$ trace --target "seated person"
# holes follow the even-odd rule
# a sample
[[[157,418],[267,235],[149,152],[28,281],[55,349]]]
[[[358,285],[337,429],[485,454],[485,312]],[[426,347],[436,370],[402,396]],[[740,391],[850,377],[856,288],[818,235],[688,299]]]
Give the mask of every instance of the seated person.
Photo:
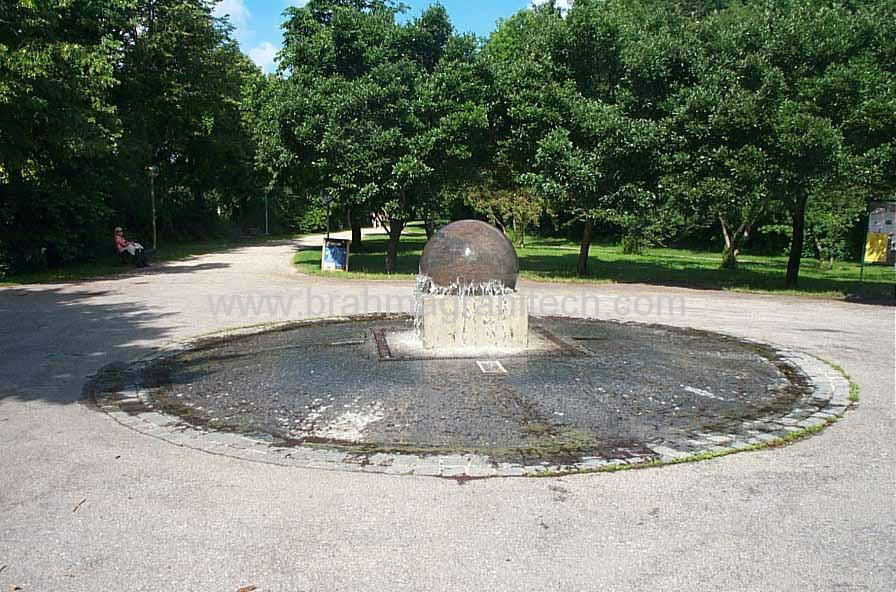
[[[145,267],[147,264],[144,249],[142,245],[136,242],[129,241],[125,238],[121,227],[115,227],[115,240],[116,250],[120,255],[126,253],[131,257],[137,267]]]

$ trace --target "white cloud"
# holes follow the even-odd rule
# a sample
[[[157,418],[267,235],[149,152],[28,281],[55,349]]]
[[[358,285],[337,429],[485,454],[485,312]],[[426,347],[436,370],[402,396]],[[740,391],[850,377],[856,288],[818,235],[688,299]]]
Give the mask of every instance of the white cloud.
[[[279,48],[274,45],[270,42],[265,41],[252,49],[248,52],[249,58],[266,72],[272,71],[274,66],[274,61]]]
[[[562,10],[565,11],[569,10],[572,6],[573,0],[556,0],[555,5]],[[541,5],[546,4],[549,0],[532,0],[532,5]]]
[[[220,18],[228,17],[230,22],[235,28],[236,38],[241,39],[253,33],[248,27],[251,13],[246,5],[245,0],[221,0],[216,5],[213,12],[214,16]]]

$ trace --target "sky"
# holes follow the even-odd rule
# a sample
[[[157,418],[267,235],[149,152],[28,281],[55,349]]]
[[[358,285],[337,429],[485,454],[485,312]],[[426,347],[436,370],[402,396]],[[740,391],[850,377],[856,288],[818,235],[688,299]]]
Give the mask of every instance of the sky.
[[[283,12],[288,6],[304,4],[308,0],[221,0],[215,8],[215,15],[221,17],[227,15],[235,29],[234,34],[242,49],[254,62],[267,72],[273,71],[275,57],[282,45],[281,25]],[[532,4],[532,0],[441,0],[441,4],[446,8],[456,29],[460,32],[471,32],[481,36],[488,36],[494,29],[498,19],[506,18]],[[428,5],[433,4],[435,0],[403,0],[404,4],[411,6],[410,17],[418,14]],[[535,0],[539,4],[545,0]]]

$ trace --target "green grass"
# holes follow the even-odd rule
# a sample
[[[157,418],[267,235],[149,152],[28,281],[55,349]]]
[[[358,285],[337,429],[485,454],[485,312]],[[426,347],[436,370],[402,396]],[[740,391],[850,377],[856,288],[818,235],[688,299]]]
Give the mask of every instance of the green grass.
[[[535,280],[598,283],[641,283],[739,291],[808,295],[839,298],[858,292],[860,264],[851,262],[837,262],[832,270],[822,269],[816,260],[807,259],[802,262],[799,290],[786,290],[784,284],[787,259],[783,256],[761,256],[741,255],[738,270],[719,270],[720,253],[682,249],[653,248],[642,255],[626,255],[618,245],[591,245],[589,265],[590,274],[583,279],[575,275],[578,256],[578,245],[567,240],[554,238],[530,238],[524,248],[518,248],[522,277]],[[413,277],[417,271],[421,252],[426,241],[422,226],[411,224],[402,236],[397,263],[397,275],[387,276],[383,272],[387,239],[385,235],[365,237],[361,252],[352,252],[349,272],[320,271],[320,249],[301,250],[295,257],[294,262],[300,271],[312,274],[363,279],[403,279]],[[893,297],[896,278],[893,268],[886,266],[867,266],[865,270],[865,295],[871,297]]]
[[[808,427],[786,434],[768,442],[756,443],[739,449],[727,448],[723,450],[703,452],[665,462],[657,459],[636,464],[612,464],[593,469],[566,471],[546,471],[529,476],[533,478],[547,478],[598,473],[609,473],[629,470],[646,469],[664,466],[699,462],[742,453],[784,447],[807,438],[820,432],[837,422],[839,418],[830,420],[824,424]]]
[[[135,265],[128,263],[123,263],[114,253],[91,261],[75,263],[48,270],[19,274],[0,278],[0,285],[36,284],[45,283],[59,283],[86,280],[101,277],[115,275],[135,270]],[[271,240],[275,237],[236,240],[232,239],[222,239],[164,244],[159,246],[157,252],[149,257],[149,263],[183,260],[199,255]]]
[[[832,367],[846,378],[849,383],[849,399],[851,403],[857,404],[860,400],[860,388],[858,384],[853,381],[851,376],[847,373],[843,367],[831,361],[819,356],[815,356],[819,359]]]

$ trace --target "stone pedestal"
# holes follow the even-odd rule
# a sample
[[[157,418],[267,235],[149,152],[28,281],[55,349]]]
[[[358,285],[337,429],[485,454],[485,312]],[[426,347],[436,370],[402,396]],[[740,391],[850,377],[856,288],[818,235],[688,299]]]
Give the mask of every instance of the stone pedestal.
[[[528,303],[525,297],[518,293],[496,296],[425,295],[420,297],[420,334],[425,350],[440,348],[450,349],[471,348],[492,349],[498,350],[528,347]]]

